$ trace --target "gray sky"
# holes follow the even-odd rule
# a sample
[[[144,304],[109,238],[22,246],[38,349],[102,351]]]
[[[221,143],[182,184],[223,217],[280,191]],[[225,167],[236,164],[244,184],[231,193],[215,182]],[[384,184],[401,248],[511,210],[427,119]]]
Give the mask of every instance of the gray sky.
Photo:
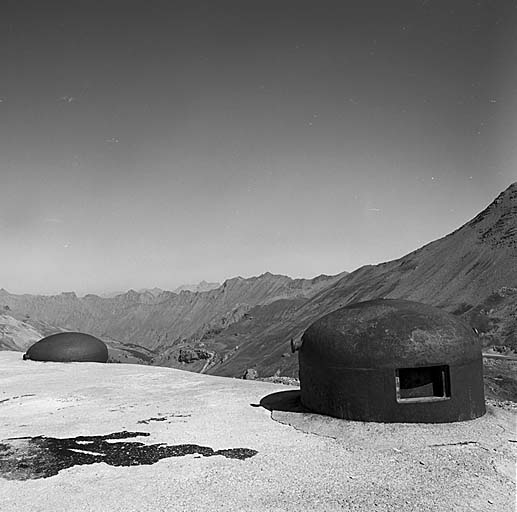
[[[157,286],[171,289],[182,283],[256,275],[266,271],[304,277],[350,271],[362,265],[396,258],[461,226],[517,178],[516,1],[265,1],[45,1],[3,0],[0,11],[0,286],[13,292],[48,293],[70,290],[82,293]]]

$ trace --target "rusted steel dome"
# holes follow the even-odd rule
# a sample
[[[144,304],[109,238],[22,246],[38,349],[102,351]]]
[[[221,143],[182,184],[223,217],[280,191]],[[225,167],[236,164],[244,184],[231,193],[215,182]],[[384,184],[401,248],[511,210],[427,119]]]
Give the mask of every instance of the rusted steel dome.
[[[485,412],[481,348],[479,340],[473,330],[453,315],[431,306],[404,300],[378,299],[350,305],[320,318],[305,331],[299,353],[301,399],[304,406],[318,413],[353,420],[391,422],[447,422],[467,420],[482,416]]]
[[[107,362],[108,356],[108,351],[105,343],[93,336],[78,332],[64,332],[51,335],[42,339],[30,347],[22,358],[37,361],[76,362]]]

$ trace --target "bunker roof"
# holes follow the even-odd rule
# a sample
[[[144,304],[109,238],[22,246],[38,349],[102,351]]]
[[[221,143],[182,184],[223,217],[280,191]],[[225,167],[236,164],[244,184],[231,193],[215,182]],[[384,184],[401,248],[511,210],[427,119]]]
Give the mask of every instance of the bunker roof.
[[[470,362],[480,358],[481,349],[479,339],[470,327],[451,314],[429,305],[399,299],[376,299],[347,306],[322,317],[310,326],[304,333],[300,350],[304,358],[310,360],[315,364],[353,368],[382,368],[442,364],[454,364]]]

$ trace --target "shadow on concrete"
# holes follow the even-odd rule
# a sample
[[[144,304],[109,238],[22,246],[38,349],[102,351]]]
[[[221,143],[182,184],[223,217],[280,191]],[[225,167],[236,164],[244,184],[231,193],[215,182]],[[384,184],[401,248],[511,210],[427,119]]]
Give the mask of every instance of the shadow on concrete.
[[[300,390],[299,390],[287,391],[283,391],[270,394],[261,399],[259,405],[272,412],[276,411],[293,412],[300,413],[311,412],[302,405],[300,397]]]

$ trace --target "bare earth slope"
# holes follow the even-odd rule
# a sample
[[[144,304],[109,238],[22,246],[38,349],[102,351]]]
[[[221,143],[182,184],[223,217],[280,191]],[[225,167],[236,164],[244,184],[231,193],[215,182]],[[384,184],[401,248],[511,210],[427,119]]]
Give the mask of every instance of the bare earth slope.
[[[508,411],[490,406],[486,415],[474,421],[439,425],[378,424],[343,421],[298,411],[291,388],[265,383],[221,378],[157,367],[87,363],[41,363],[22,360],[19,352],[0,352],[0,491],[2,512],[135,511],[289,511],[432,511],[511,512],[514,504],[515,477],[513,464],[515,453],[514,419]],[[262,400],[274,413],[258,405]]]
[[[490,295],[463,315],[468,322],[479,332],[484,346],[502,345],[517,353],[517,288],[513,287],[503,287]]]
[[[0,314],[0,350],[14,350],[23,351],[39,340],[43,337],[42,333],[37,330],[32,326],[22,321],[16,319],[9,315],[4,314]]]

